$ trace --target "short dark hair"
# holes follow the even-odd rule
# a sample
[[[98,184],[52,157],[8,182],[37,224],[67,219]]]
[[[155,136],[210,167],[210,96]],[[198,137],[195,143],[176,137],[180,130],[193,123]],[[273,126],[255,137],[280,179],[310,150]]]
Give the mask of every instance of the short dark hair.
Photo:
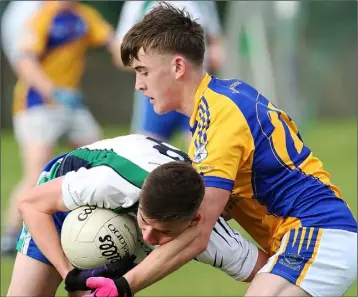
[[[184,9],[177,8],[165,2],[162,2],[146,14],[142,21],[133,26],[127,33],[123,39],[121,47],[121,58],[124,66],[132,66],[133,58],[138,60],[138,52],[143,47],[144,51],[151,50],[161,53],[169,53],[182,55],[198,66],[202,65],[204,57],[205,49],[204,34],[202,26],[191,18],[189,13]]]
[[[200,174],[194,169],[192,165],[181,161],[173,161],[159,166],[149,174],[145,181],[140,194],[140,200],[139,207],[145,216],[150,219],[166,222],[177,220],[184,220],[191,219],[196,213],[202,201],[205,192],[205,188],[203,180]]]

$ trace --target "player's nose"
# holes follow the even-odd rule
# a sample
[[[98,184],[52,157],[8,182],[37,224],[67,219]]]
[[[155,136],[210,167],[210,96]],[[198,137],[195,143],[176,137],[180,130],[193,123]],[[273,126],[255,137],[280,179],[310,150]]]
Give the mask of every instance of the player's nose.
[[[138,74],[136,75],[135,88],[135,89],[139,91],[144,91],[146,90],[146,86],[144,82],[142,80]]]
[[[150,230],[147,229],[142,231],[143,239],[145,242],[151,245],[157,245],[158,243],[158,241],[154,233]]]

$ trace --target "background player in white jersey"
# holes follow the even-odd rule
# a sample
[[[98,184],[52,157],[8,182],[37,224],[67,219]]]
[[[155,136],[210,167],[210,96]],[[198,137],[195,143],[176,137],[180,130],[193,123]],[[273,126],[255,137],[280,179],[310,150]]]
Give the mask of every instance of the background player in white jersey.
[[[148,97],[144,96],[142,92],[135,91],[131,129],[132,133],[139,133],[149,135],[162,140],[167,141],[173,136],[175,132],[181,132],[185,134],[188,141],[190,139],[189,130],[189,121],[188,117],[175,111],[163,115],[159,115],[154,112],[152,104],[150,104]],[[215,1],[166,1],[177,7],[186,7],[189,13],[202,24],[204,28],[207,47],[205,62],[206,67],[212,71],[218,71],[223,63],[224,53],[222,32]],[[132,26],[141,20],[151,9],[157,5],[160,1],[126,1],[123,6],[117,27],[116,38],[120,44],[124,36]],[[119,57],[117,63],[120,67],[122,64]]]
[[[71,268],[62,250],[58,234],[68,211],[84,205],[92,205],[107,208],[132,211],[139,199],[139,194],[148,174],[162,164],[170,164],[174,161],[182,161],[183,168],[191,168],[190,174],[183,175],[178,171],[177,181],[181,185],[179,190],[168,194],[168,199],[165,203],[170,210],[179,205],[170,205],[170,201],[176,201],[169,198],[171,194],[181,197],[180,207],[183,216],[190,217],[190,223],[195,225],[197,218],[195,214],[204,193],[204,184],[199,174],[191,167],[190,160],[185,153],[169,145],[142,135],[129,135],[97,142],[56,158],[47,165],[40,177],[38,186],[27,191],[22,197],[19,208],[25,223],[18,242],[18,252],[8,296],[53,296],[62,279],[66,279],[66,290],[86,289],[84,276],[97,274],[99,270],[80,272],[76,270],[69,273]],[[231,229],[221,217],[213,229],[208,249],[197,257],[198,261],[209,264],[222,270],[236,280],[250,281],[266,260],[268,256],[242,237],[238,232]],[[161,245],[171,239],[174,234],[168,234],[156,229],[156,237],[144,237],[145,241],[152,245]],[[136,263],[141,261],[146,254],[138,246]],[[124,267],[118,267],[122,274],[126,272]]]

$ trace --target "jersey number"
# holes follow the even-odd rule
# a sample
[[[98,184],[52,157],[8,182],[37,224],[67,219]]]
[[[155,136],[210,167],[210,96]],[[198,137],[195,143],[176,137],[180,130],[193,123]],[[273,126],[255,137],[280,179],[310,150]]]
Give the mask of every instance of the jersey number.
[[[154,139],[150,137],[147,137],[147,139],[155,143],[157,143],[152,147],[157,150],[158,150],[158,152],[174,160],[179,161],[190,162],[191,164],[191,161],[188,155],[181,151],[173,147],[168,144],[158,140]]]
[[[257,104],[257,115],[261,128],[267,139],[269,139],[274,150],[277,158],[284,167],[291,168],[286,163],[289,159],[297,167],[307,158],[310,153],[310,150],[304,146],[303,142],[298,132],[297,128],[287,114],[273,106],[273,108],[269,107],[269,101],[265,102],[260,102],[265,105]]]

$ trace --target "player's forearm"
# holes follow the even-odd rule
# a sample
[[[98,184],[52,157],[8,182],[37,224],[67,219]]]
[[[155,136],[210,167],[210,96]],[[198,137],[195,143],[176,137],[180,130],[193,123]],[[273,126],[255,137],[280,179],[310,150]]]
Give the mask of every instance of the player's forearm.
[[[107,49],[111,54],[113,58],[113,61],[117,68],[122,69],[122,71],[125,67],[123,65],[121,58],[121,40],[115,38],[108,44]]]
[[[71,267],[63,253],[59,236],[56,230],[52,214],[59,211],[67,211],[68,209],[64,204],[62,197],[62,188],[63,176],[26,190],[18,201],[18,208],[23,220],[29,229],[31,235],[42,252],[55,267],[61,275],[63,277],[65,277]]]
[[[128,282],[133,294],[162,279],[169,274],[173,272],[206,250],[209,242],[211,232],[219,217],[228,201],[230,193],[229,191],[216,188],[207,187],[205,190],[205,195],[198,212],[201,218],[197,225],[188,228],[173,240],[156,249],[136,267],[130,271],[124,276]]]
[[[25,80],[28,85],[33,87],[45,98],[50,98],[55,89],[55,85],[47,75],[41,70],[40,66],[36,60],[37,59],[28,56],[24,56],[19,58],[18,62],[16,64],[16,70],[18,74],[21,78]]]
[[[150,254],[139,264],[133,269],[123,276],[127,279],[133,294],[162,279],[182,266],[187,263],[201,253],[206,249],[209,238],[205,238],[200,235],[199,229],[195,227],[190,227],[175,239],[157,248]]]
[[[25,203],[19,206],[19,208],[21,215],[32,237],[41,251],[45,256],[54,266],[63,278],[65,278],[67,274],[72,268],[62,250],[59,236],[55,227],[54,221],[52,216],[35,210]]]

